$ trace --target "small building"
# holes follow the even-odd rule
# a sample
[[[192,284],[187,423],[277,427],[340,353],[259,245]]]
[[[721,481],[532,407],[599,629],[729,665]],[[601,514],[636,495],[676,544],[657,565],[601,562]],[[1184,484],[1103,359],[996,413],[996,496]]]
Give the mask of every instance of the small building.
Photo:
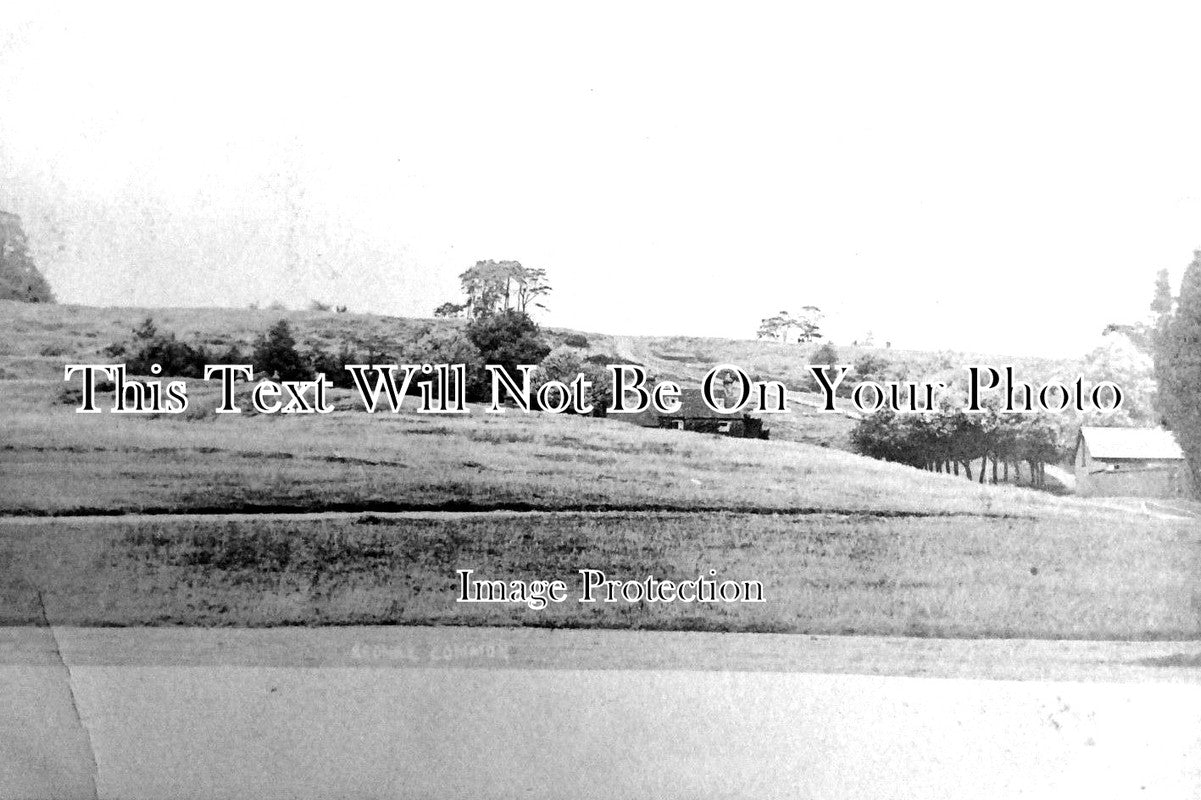
[[[661,413],[653,409],[631,415],[613,415],[617,417],[626,416],[631,422],[643,426],[709,433],[739,438],[749,438],[768,439],[768,432],[763,426],[762,420],[743,413],[714,411],[705,403],[700,389],[681,389],[680,394],[680,409],[670,414]],[[720,395],[717,400],[722,403]]]
[[[1075,455],[1076,494],[1086,496],[1133,496],[1167,498],[1192,496],[1191,472],[1182,450],[1171,432],[1164,429],[1082,427],[1077,439]]]

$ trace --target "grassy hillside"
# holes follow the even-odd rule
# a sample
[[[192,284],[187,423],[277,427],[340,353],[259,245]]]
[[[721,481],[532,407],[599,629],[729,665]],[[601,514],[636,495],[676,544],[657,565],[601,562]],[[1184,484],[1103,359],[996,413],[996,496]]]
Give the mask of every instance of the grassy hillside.
[[[374,340],[403,343],[425,326],[451,326],[464,324],[456,320],[417,319],[334,312],[175,308],[149,309],[27,304],[0,300],[0,365],[11,378],[56,378],[60,376],[65,358],[98,359],[105,345],[129,339],[132,327],[151,315],[162,330],[174,332],[179,338],[219,348],[235,344],[247,349],[257,335],[282,316],[292,322],[301,343],[336,346],[345,341],[357,344]],[[695,384],[714,364],[733,363],[743,367],[757,379],[780,379],[791,385],[800,385],[816,344],[785,344],[767,341],[688,337],[639,337],[584,333],[589,342],[583,353],[608,355],[647,366],[656,375]],[[1032,379],[1068,372],[1077,366],[1073,361],[947,351],[934,353],[893,349],[838,346],[839,357],[849,363],[869,352],[906,367],[914,377],[935,378],[958,373],[965,363],[1014,363]],[[558,346],[573,330],[551,328],[546,331],[548,339]]]
[[[1194,529],[1130,518],[1108,527],[1088,518],[892,518],[868,515],[781,515],[622,513],[611,515],[476,516],[424,519],[369,515],[309,520],[282,519],[111,520],[86,523],[32,522],[0,527],[0,624],[37,622],[44,617],[63,624],[238,625],[393,624],[496,625],[876,634],[953,637],[1132,638],[1201,638],[1197,574],[1200,534]],[[713,569],[719,579],[762,581],[764,604],[615,603],[579,604],[579,568],[601,569],[609,578],[690,580]],[[569,601],[536,611],[523,604],[456,604],[456,569],[473,569],[478,579],[565,580]]]
[[[0,342],[0,404],[0,623],[259,625],[377,623],[493,624],[974,636],[1201,637],[1201,534],[1193,522],[910,469],[836,450],[842,417],[795,413],[768,423],[793,434],[763,442],[640,428],[613,420],[533,414],[443,416],[362,413],[348,392],[336,392],[337,412],[321,416],[216,416],[214,390],[192,381],[193,408],[181,416],[80,415],[63,399],[62,363],[97,360],[106,344],[122,340],[147,311],[7,305]],[[627,579],[694,577],[710,567],[728,578],[763,581],[768,603],[755,605],[604,604],[592,607],[569,602],[540,612],[520,606],[467,606],[453,602],[453,575],[461,567],[498,579],[572,579],[579,568],[596,568]],[[687,380],[724,360],[788,381],[804,349],[769,343],[589,336],[588,350],[642,363]],[[248,343],[279,314],[265,311],[155,310],[158,326],[216,347]],[[338,345],[343,337],[413,337],[423,321],[314,313],[288,313],[304,341]],[[390,511],[544,510],[545,514],[413,516]],[[277,512],[324,512],[319,516],[282,516]]]
[[[388,350],[416,338],[426,326],[447,327],[465,324],[458,320],[413,319],[332,312],[235,309],[151,309],[37,305],[0,301],[0,379],[39,379],[61,381],[63,363],[111,363],[114,359],[103,354],[105,346],[130,340],[132,327],[152,316],[161,331],[174,333],[182,340],[221,351],[235,344],[245,353],[259,334],[281,317],[292,323],[300,347],[316,346],[335,351],[345,342],[363,353],[372,346]],[[802,388],[816,344],[799,345],[765,341],[686,337],[640,337],[585,333],[588,345],[580,350],[582,356],[603,356],[607,361],[643,364],[656,377],[696,386],[709,369],[724,362],[741,366],[756,380],[781,380],[791,388]],[[937,353],[847,346],[837,348],[841,360],[851,364],[865,354],[876,354],[912,380],[962,380],[964,365],[974,363],[1014,363],[1027,381],[1076,374],[1079,364],[1064,360],[1021,358],[946,351]],[[853,420],[841,415],[818,414],[805,404],[794,404],[790,414],[772,416],[767,423],[774,439],[847,449]],[[545,334],[552,346],[562,346],[567,337],[580,332],[563,329],[546,329]]]

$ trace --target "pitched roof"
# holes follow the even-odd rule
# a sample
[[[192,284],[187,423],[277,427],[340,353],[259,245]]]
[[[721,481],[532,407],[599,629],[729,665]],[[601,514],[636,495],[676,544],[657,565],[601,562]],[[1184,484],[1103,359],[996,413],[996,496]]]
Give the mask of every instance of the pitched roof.
[[[1091,457],[1099,459],[1125,459],[1164,460],[1183,459],[1184,455],[1172,432],[1161,428],[1117,428],[1081,427],[1080,435],[1086,443]]]
[[[741,415],[735,412],[721,413],[713,411],[704,402],[702,393],[700,389],[686,388],[681,390],[679,399],[681,404],[679,410],[671,413],[661,413],[651,408],[637,414],[629,414],[629,420],[641,424],[654,426],[658,424],[658,420],[665,418],[672,419],[714,419],[723,420],[738,419]],[[720,402],[722,397],[715,398]]]
[[[700,389],[685,388],[681,390],[679,399],[681,404],[679,410],[662,416],[677,417],[692,419],[704,419],[709,418],[727,420],[739,416],[733,412],[721,413],[712,410],[704,401],[703,394]],[[715,398],[720,402],[722,397]]]

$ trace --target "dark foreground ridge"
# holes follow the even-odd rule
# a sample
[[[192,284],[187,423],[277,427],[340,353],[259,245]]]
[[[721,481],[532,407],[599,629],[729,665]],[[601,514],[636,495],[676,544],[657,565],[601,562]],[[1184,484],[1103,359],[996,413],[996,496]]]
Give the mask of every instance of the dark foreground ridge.
[[[257,503],[178,507],[155,507],[124,509],[83,507],[57,510],[23,509],[0,514],[0,521],[35,518],[118,517],[141,516],[295,515],[302,516],[332,513],[344,514],[399,513],[456,513],[469,514],[492,513],[585,514],[666,513],[688,515],[731,514],[766,516],[823,516],[880,518],[974,518],[1008,520],[1034,520],[1034,516],[998,512],[843,509],[822,507],[777,508],[730,506],[682,506],[670,504],[603,504],[553,505],[518,502],[486,503],[456,500],[439,503],[409,503],[394,501],[339,503],[323,503],[319,506],[291,503]]]

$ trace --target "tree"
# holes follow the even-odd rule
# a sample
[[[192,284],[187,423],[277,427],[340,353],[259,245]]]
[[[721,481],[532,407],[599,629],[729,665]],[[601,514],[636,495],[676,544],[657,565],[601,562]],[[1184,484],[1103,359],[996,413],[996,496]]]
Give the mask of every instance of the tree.
[[[1094,385],[1104,381],[1111,381],[1121,388],[1124,396],[1122,408],[1115,412],[1086,411],[1083,415],[1082,423],[1091,426],[1148,426],[1157,424],[1154,400],[1156,386],[1153,354],[1145,351],[1127,336],[1106,336],[1100,345],[1084,357],[1082,375],[1087,382]]]
[[[502,366],[515,380],[519,377],[515,366],[521,364],[538,364],[549,354],[550,348],[541,338],[539,326],[525,313],[510,309],[476,318],[467,326],[467,337],[478,349],[485,364]]]
[[[802,313],[796,318],[796,324],[800,330],[797,342],[806,343],[821,338],[820,325],[823,315],[820,309],[815,306],[810,305],[802,307]]]
[[[789,312],[781,311],[776,315],[762,319],[757,334],[757,339],[772,338],[778,338],[782,343],[786,342],[790,331],[798,325]]]
[[[900,414],[886,408],[860,419],[851,433],[851,443],[856,451],[874,458],[892,461],[935,472],[962,474],[969,480],[986,481],[988,460],[992,460],[991,480],[998,483],[998,465],[1004,463],[1006,481],[1012,464],[1027,462],[1032,486],[1045,487],[1045,463],[1058,461],[1062,455],[1060,444],[1063,438],[1051,415],[1002,414],[994,407],[981,414],[968,414],[954,400],[945,399],[934,411]],[[978,460],[981,472],[975,474],[972,466]]]
[[[516,310],[528,314],[531,307],[546,309],[545,305],[539,302],[535,302],[537,298],[542,297],[550,293],[551,289],[544,269],[528,269],[520,266],[515,276],[516,292]]]
[[[546,308],[536,299],[550,293],[551,289],[544,270],[527,268],[517,261],[498,261],[488,260],[478,262],[460,275],[461,286],[467,299],[465,306],[471,309],[472,316],[478,318],[505,311],[513,310],[528,314],[531,308]]]
[[[12,300],[31,303],[54,303],[55,299],[48,284],[36,267],[28,248],[28,240],[17,215],[0,211],[0,300]]]
[[[1159,387],[1157,405],[1168,426],[1175,434],[1193,474],[1195,491],[1201,490],[1201,412],[1201,250],[1194,251],[1194,259],[1185,271],[1174,311],[1164,315],[1155,338],[1155,372]]]
[[[1159,318],[1171,312],[1173,300],[1171,292],[1168,269],[1161,269],[1157,274],[1153,299],[1149,309]]]
[[[267,332],[258,338],[254,345],[252,359],[256,372],[269,376],[277,375],[280,380],[311,380],[312,374],[309,365],[296,348],[296,341],[286,320],[282,319],[269,328]]]
[[[459,317],[467,308],[467,303],[459,304],[451,302],[444,302],[433,311],[436,318],[446,318]]]
[[[783,343],[788,341],[789,334],[795,329],[799,331],[797,341],[801,343],[811,342],[822,337],[820,330],[820,325],[822,313],[818,307],[810,305],[802,307],[800,314],[794,317],[790,312],[782,310],[774,316],[766,317],[761,320],[757,335],[757,339],[778,338]]]

